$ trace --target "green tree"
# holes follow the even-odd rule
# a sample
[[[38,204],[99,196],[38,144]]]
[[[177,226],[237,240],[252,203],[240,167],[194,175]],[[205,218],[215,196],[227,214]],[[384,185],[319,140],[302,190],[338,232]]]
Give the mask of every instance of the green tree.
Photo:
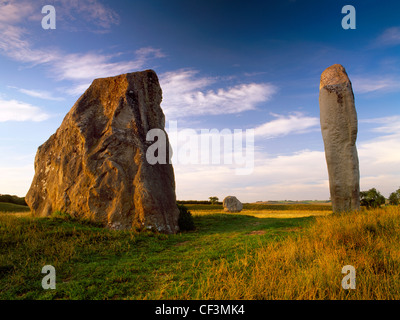
[[[388,199],[389,200],[389,204],[394,205],[399,205],[400,203],[400,188],[396,190],[397,191],[391,193]]]
[[[385,203],[385,197],[378,191],[374,188],[372,188],[367,191],[364,191],[360,192],[360,201],[362,206],[366,206],[368,208],[373,207],[371,208],[376,208],[380,206]]]
[[[14,204],[23,205],[27,206],[27,204],[24,197],[19,197],[14,195],[4,194],[0,194],[0,202],[12,203]]]
[[[219,200],[218,197],[214,196],[213,197],[209,197],[209,202],[210,200],[211,204],[216,204],[218,201]]]

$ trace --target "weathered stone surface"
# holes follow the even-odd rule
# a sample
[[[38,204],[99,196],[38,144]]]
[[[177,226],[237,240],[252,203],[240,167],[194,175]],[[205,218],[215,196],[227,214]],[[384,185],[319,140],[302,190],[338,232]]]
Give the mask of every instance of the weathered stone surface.
[[[223,203],[224,211],[229,212],[240,212],[243,208],[243,206],[241,202],[234,196],[228,196],[224,198]]]
[[[26,196],[26,200],[34,216],[47,216],[58,210],[78,217],[82,217],[101,222],[111,229],[154,228],[162,232],[173,233],[178,231],[178,220],[179,212],[176,205],[175,184],[172,164],[158,164],[150,165],[146,160],[146,151],[151,142],[146,141],[146,134],[150,129],[157,128],[164,130],[165,118],[160,106],[162,94],[156,73],[150,69],[142,72],[130,73],[108,78],[96,79],[71,109],[56,132],[38,149],[35,160],[35,175],[31,186]]]
[[[330,189],[333,211],[338,212],[356,210],[360,209],[359,186],[359,164],[356,146],[356,141],[358,128],[354,97],[351,83],[343,66],[335,64],[325,70],[321,75],[319,101],[320,109],[320,118],[321,128],[325,149],[325,155],[328,169]]]

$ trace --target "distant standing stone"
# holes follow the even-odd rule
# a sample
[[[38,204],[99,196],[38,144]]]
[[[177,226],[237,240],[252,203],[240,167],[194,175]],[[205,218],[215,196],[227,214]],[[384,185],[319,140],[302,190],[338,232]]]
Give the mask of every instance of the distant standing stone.
[[[234,196],[228,196],[224,198],[223,203],[224,211],[229,212],[240,212],[243,208],[243,204]]]
[[[321,75],[319,99],[320,111],[320,120],[321,128],[325,149],[325,155],[328,169],[330,190],[333,212],[339,212],[357,210],[360,208],[359,188],[359,164],[356,146],[356,141],[358,128],[357,121],[357,116],[351,82],[343,66],[339,64],[335,64],[326,69]]]

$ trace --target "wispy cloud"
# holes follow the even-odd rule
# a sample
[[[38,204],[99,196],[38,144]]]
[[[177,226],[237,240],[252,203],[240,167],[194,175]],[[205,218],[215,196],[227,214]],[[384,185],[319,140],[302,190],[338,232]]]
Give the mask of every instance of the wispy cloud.
[[[147,64],[149,60],[162,57],[164,56],[160,49],[148,47],[137,50],[130,60],[120,61],[113,61],[116,56],[120,54],[109,55],[105,55],[93,52],[82,54],[70,54],[62,55],[51,63],[54,66],[53,75],[57,81],[66,80],[73,81],[74,84],[69,88],[65,90],[68,94],[75,95],[80,95],[90,84],[93,79],[98,78],[113,76],[124,73],[136,71],[143,68]]]
[[[186,165],[178,164],[174,166],[177,194],[178,199],[206,199],[211,195],[215,195],[222,199],[228,195],[235,195],[242,201],[250,202],[261,200],[282,200],[286,199],[297,200],[329,199],[329,182],[324,151],[302,150],[289,155],[273,157],[261,152],[256,152],[253,174],[240,176],[234,174],[234,169],[226,165],[217,166],[205,165]],[[387,135],[359,143],[358,150],[361,177],[360,182],[361,191],[375,187],[387,197],[390,193],[398,188],[400,179],[400,172],[397,167],[400,162],[400,132],[395,135]],[[204,183],[204,176],[209,176],[208,183]]]
[[[34,106],[30,104],[15,100],[4,100],[0,97],[0,122],[11,121],[35,121],[35,122],[47,120],[50,116],[46,113],[42,111],[40,107]]]
[[[56,49],[51,50],[39,49],[33,49],[31,44],[28,40],[24,38],[24,32],[17,28],[8,26],[0,36],[0,51],[11,59],[26,63],[31,63],[34,65],[40,64],[50,66],[49,71],[56,80],[60,80],[85,81],[100,77],[105,77],[136,70],[144,66],[149,59],[158,58],[163,56],[161,50],[147,47],[137,51],[130,60],[116,62],[112,60],[118,55],[108,55],[94,52],[66,54]]]
[[[32,2],[26,1],[19,1],[18,3],[14,0],[0,0],[0,24],[13,24],[19,22],[23,20],[28,16],[33,13],[34,9]]]
[[[13,0],[8,1],[0,0],[0,53],[12,59],[32,66],[43,65],[47,67],[48,74],[58,81],[67,80],[74,82],[66,92],[72,94],[81,94],[80,89],[88,85],[95,78],[111,76],[137,70],[143,68],[150,59],[165,57],[160,49],[149,47],[139,49],[124,61],[115,59],[123,53],[107,54],[98,52],[76,53],[66,53],[55,47],[37,49],[32,42],[29,29],[22,27],[24,21],[28,20],[37,8],[27,2],[17,2]],[[64,0],[57,3],[57,19],[63,16],[77,21],[81,20],[106,28],[118,23],[118,17],[115,12],[107,8],[95,0],[89,0],[79,1],[75,0],[69,1]],[[46,97],[44,92],[23,92],[38,97]],[[9,13],[7,17],[3,16],[3,12]]]
[[[388,92],[395,91],[400,89],[400,79],[394,76],[390,75],[380,76],[379,77],[375,76],[371,77],[367,76],[356,76],[352,77],[352,85],[355,92],[363,94],[363,93],[378,92]]]
[[[398,188],[400,179],[400,172],[399,168],[400,158],[400,115],[394,115],[394,116],[372,119],[361,120],[361,122],[378,124],[371,131],[381,135],[367,141],[363,141],[359,143],[358,152],[360,160],[360,170],[362,177],[361,182],[361,186],[364,191],[375,186],[379,190],[386,196]]]
[[[261,136],[265,138],[273,138],[279,136],[284,136],[289,134],[298,133],[303,133],[307,132],[313,128],[319,126],[319,119],[315,117],[311,117],[305,116],[303,113],[297,112],[286,116],[275,114],[271,114],[277,119],[265,123],[255,128],[255,136]]]
[[[91,84],[90,80],[89,82],[84,82],[72,85],[73,86],[65,87],[61,87],[57,88],[57,90],[63,93],[66,93],[71,96],[78,96],[82,95]]]
[[[370,119],[365,119],[359,120],[359,122],[364,123],[372,123],[380,125],[372,129],[373,133],[374,132],[390,134],[400,134],[400,115],[394,115],[392,116],[385,117]]]
[[[103,31],[109,29],[113,25],[119,24],[120,19],[118,14],[115,11],[96,0],[62,0],[57,2],[57,11],[58,19],[66,21],[73,22],[68,24],[68,29],[77,31],[81,29],[83,23],[90,22],[90,26],[89,31],[102,31],[99,28],[103,29]]]
[[[207,199],[210,195],[215,195],[222,199],[228,195],[236,195],[240,200],[248,202],[260,200],[285,200],[281,197],[292,200],[319,199],[329,199],[329,183],[324,150],[301,150],[288,155],[272,156],[261,150],[256,149],[254,157],[254,169],[252,174],[239,176],[234,174],[234,166],[224,165],[217,166],[207,165],[188,165],[177,163],[174,167],[176,177],[177,195],[178,199]],[[399,186],[400,176],[399,164],[400,160],[400,115],[396,115],[388,117],[360,120],[361,123],[377,124],[371,130],[377,134],[375,138],[357,142],[361,174],[360,185],[361,190],[367,190],[373,187],[377,188],[386,197]],[[206,175],[208,183],[203,183]],[[317,125],[313,119],[310,124]],[[298,115],[300,120],[304,115]]]
[[[86,31],[98,33],[102,33],[106,32],[114,25],[119,24],[120,20],[119,15],[112,9],[96,0],[58,0],[53,3],[46,0],[29,1],[25,0],[0,0],[0,7],[1,11],[0,24],[2,21],[9,24],[22,21],[29,21],[40,22],[43,17],[41,13],[41,8],[45,5],[52,4],[56,7],[57,20],[63,23],[57,24],[57,28],[61,28],[70,31]]]
[[[262,152],[255,152],[254,170],[251,175],[234,175],[234,169],[226,165],[217,166],[205,165],[192,166],[179,164],[174,166],[177,189],[177,198],[182,200],[197,199],[206,199],[211,195],[215,195],[222,199],[228,195],[236,195],[240,201],[249,202],[261,200],[282,200],[329,199],[329,188],[327,170],[323,151],[302,150],[291,155],[272,157]],[[208,177],[208,183],[204,183],[204,177]]]
[[[377,46],[390,46],[399,45],[400,43],[400,27],[396,26],[397,27],[392,27],[387,29],[377,38],[376,43]]]
[[[270,100],[277,89],[274,85],[267,83],[258,83],[240,84],[226,88],[221,88],[214,90],[206,88],[217,81],[209,77],[198,77],[198,71],[181,69],[176,71],[164,73],[160,77],[160,82],[163,89],[163,100],[162,105],[163,109],[168,116],[175,117],[184,117],[194,115],[206,115],[233,114],[255,109],[258,104]]]
[[[60,54],[54,50],[47,50],[35,49],[32,45],[28,39],[29,33],[25,29],[12,25],[4,24],[0,24],[0,53],[1,53],[16,61],[25,63],[29,63],[33,65],[49,63],[58,59]]]
[[[95,53],[87,53],[85,54],[67,54],[53,62],[55,69],[55,73],[57,80],[88,80],[96,78],[103,77],[125,73],[129,70],[134,70],[140,67],[143,62],[134,60],[130,61],[112,62],[113,55],[103,55]]]
[[[115,57],[120,56],[120,53],[111,55],[106,55],[93,52],[82,54],[66,54],[59,57],[53,62],[54,66],[56,67],[54,72],[58,80],[92,80],[95,78],[105,77],[137,70],[142,67],[151,59],[164,57],[164,55],[160,49],[147,47],[136,50],[131,60],[114,62],[112,61]]]
[[[35,90],[20,88],[12,86],[8,86],[8,88],[10,88],[18,90],[18,91],[27,95],[33,97],[46,100],[61,101],[66,100],[62,97],[57,97],[53,96],[51,92],[40,90]]]
[[[136,56],[138,61],[142,61],[144,63],[149,57],[156,58],[162,58],[166,56],[161,50],[156,48],[150,47],[144,47],[135,51]]]

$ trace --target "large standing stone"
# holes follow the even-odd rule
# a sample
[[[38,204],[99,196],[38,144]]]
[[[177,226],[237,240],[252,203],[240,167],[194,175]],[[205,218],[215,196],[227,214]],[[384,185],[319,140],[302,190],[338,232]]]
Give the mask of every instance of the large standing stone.
[[[360,209],[359,186],[359,164],[356,146],[357,130],[357,117],[351,83],[343,66],[336,64],[324,70],[321,76],[319,100],[320,110],[320,120],[325,149],[325,153],[329,177],[330,191],[333,211],[338,212],[356,210]]]
[[[34,216],[47,216],[58,210],[78,217],[82,217],[101,222],[111,229],[151,228],[168,233],[178,232],[178,219],[179,213],[176,203],[174,172],[171,164],[149,164],[146,160],[146,151],[151,142],[145,140],[148,130],[155,128],[164,130],[165,118],[160,106],[162,94],[156,73],[150,69],[142,72],[130,73],[108,78],[96,79],[71,109],[56,132],[38,149],[35,160],[35,175],[31,186],[26,196],[26,200]]]
[[[229,212],[240,212],[243,208],[243,204],[234,196],[228,196],[224,198],[223,203],[224,211]]]

